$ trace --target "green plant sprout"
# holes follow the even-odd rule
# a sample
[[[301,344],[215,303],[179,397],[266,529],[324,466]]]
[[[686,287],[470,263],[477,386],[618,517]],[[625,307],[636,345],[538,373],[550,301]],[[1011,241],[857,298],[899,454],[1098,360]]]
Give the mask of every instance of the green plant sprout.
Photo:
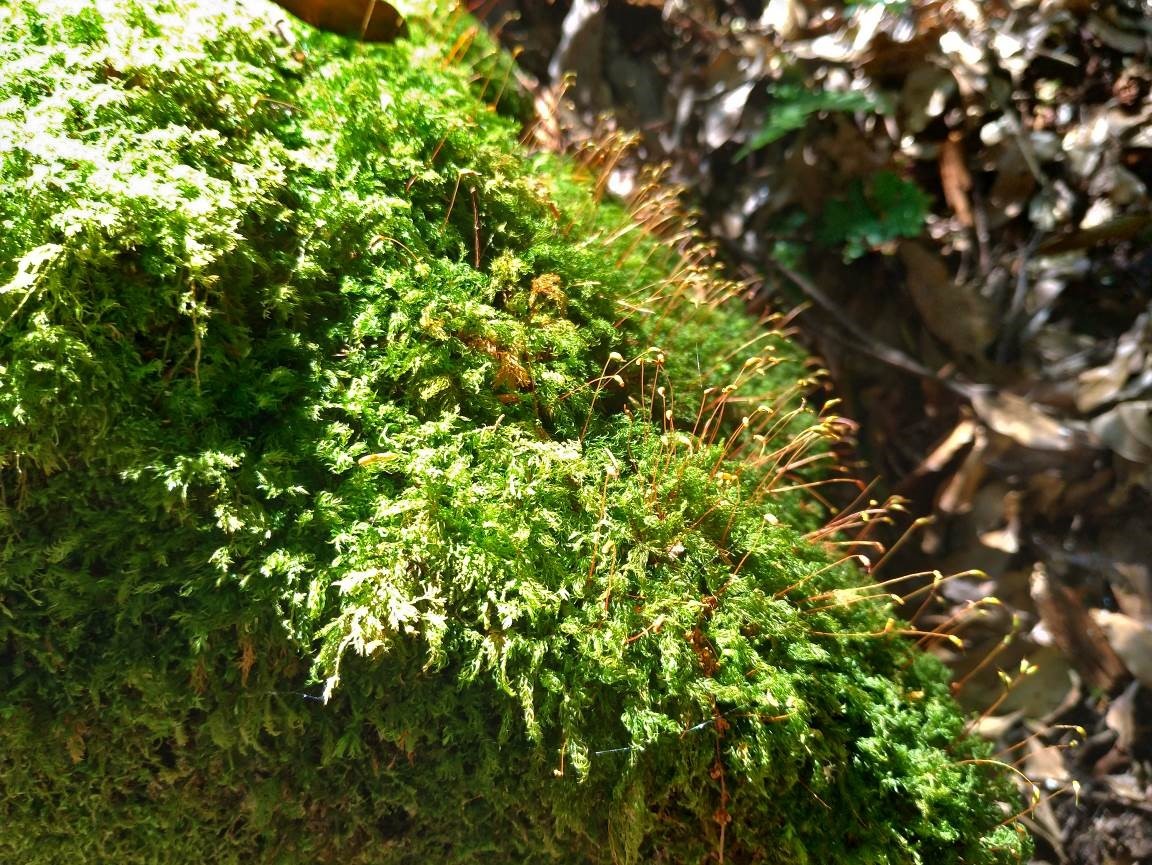
[[[780,83],[771,88],[773,100],[763,125],[734,155],[733,159],[738,161],[750,154],[784,137],[789,133],[803,128],[814,115],[830,112],[843,112],[850,113],[877,109],[877,102],[864,92],[855,91],[812,90],[796,84]]]
[[[511,62],[461,13],[411,18],[408,39],[373,47],[306,30],[260,0],[18,0],[0,6],[0,689],[0,858],[10,862],[400,865],[404,863],[1005,863],[1022,861],[1028,844],[1013,822],[1011,774],[965,729],[941,664],[903,638],[887,596],[836,550],[852,516],[826,525],[816,496],[841,420],[803,407],[808,370],[786,338],[743,315],[738,294],[653,178],[626,206],[607,200],[604,180],[623,139],[567,161],[525,150]]]
[[[931,201],[926,193],[913,182],[904,180],[892,171],[879,171],[864,181],[853,181],[846,197],[833,201],[825,208],[816,238],[828,246],[842,246],[844,261],[850,261],[899,238],[918,236],[922,232]]]

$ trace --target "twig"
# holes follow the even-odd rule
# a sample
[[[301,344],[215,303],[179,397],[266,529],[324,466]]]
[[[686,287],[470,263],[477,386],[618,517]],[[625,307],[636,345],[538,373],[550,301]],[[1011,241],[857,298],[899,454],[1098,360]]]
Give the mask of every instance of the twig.
[[[1021,323],[1029,286],[1027,275],[1028,263],[1039,244],[1041,236],[1040,232],[1035,232],[1027,244],[1020,252],[1018,259],[1018,269],[1015,287],[1005,318],[1000,342],[997,348],[997,359],[999,363],[1006,363],[1009,359],[1009,353],[1016,340],[1017,333],[1022,331]]]

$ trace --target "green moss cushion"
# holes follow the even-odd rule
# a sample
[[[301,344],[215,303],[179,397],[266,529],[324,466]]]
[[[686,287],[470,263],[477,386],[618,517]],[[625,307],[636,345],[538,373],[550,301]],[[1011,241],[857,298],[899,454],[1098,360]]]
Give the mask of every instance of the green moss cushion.
[[[963,733],[940,666],[896,638],[883,602],[854,603],[858,578],[805,536],[819,516],[787,491],[792,464],[821,436],[787,398],[802,373],[789,346],[744,318],[699,252],[662,244],[598,197],[580,169],[523,151],[517,124],[479,98],[497,92],[507,61],[471,38],[468,21],[447,14],[394,45],[367,47],[295,28],[264,3],[83,0],[20,0],[0,5],[0,859],[16,863],[680,863],[993,863],[1018,861],[1024,844],[1007,821],[1010,788]]]

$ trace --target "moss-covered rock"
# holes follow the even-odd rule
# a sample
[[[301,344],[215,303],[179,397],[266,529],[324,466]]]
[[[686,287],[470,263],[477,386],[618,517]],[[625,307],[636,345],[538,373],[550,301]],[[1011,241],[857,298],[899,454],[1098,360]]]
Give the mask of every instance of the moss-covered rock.
[[[806,537],[818,516],[784,487],[796,460],[821,437],[787,397],[802,372],[786,342],[745,319],[699,251],[660,243],[599,197],[579,168],[522,150],[516,125],[480,98],[499,91],[507,62],[473,41],[467,21],[411,22],[411,39],[371,48],[299,29],[290,45],[273,6],[167,0],[20,0],[0,6],[0,832],[3,860],[24,863],[476,863],[525,862],[998,863],[1018,860],[1023,842],[1005,821],[1009,787],[963,732],[940,666],[898,640],[883,602],[855,603],[857,578]]]

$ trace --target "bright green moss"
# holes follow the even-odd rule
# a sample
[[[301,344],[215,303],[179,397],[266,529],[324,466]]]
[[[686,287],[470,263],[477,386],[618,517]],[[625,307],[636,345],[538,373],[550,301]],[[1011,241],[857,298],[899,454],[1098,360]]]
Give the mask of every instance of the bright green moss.
[[[816,518],[801,499],[772,492],[787,459],[774,454],[805,426],[784,397],[801,372],[792,349],[716,299],[723,285],[595,200],[577,170],[519,149],[515,125],[477,100],[477,86],[417,20],[411,41],[371,49],[303,32],[294,48],[277,36],[269,6],[57,0],[0,6],[0,682],[0,854],[13,863],[319,863],[661,862],[864,863],[998,863],[1018,860],[1023,846],[998,803],[1010,798],[1004,777],[975,762],[939,666],[892,636],[849,636],[884,631],[889,613],[880,603],[828,607],[814,596],[857,580],[802,536]]]

